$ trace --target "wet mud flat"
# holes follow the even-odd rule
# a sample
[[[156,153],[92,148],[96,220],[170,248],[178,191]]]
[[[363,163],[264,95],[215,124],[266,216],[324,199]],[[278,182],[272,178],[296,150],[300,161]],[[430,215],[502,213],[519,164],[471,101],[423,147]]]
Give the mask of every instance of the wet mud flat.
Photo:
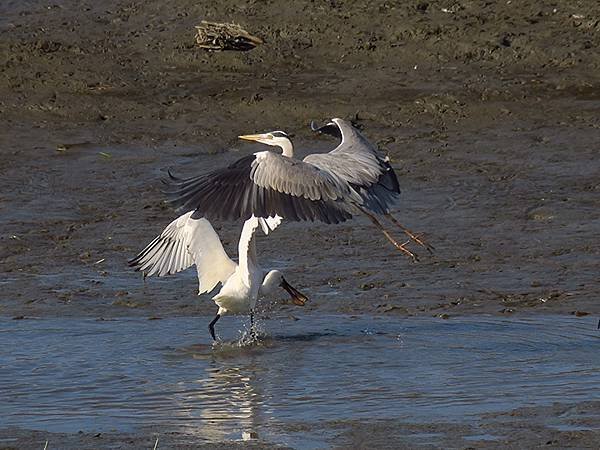
[[[600,394],[598,337],[595,320],[552,315],[511,319],[481,316],[445,321],[428,318],[393,319],[382,317],[332,315],[309,315],[298,321],[284,318],[260,321],[261,338],[259,344],[240,343],[246,331],[244,322],[224,319],[220,341],[213,346],[208,336],[198,335],[198,318],[87,320],[75,319],[1,320],[0,345],[5,366],[0,377],[0,387],[11,394],[0,407],[4,429],[0,433],[3,442],[31,443],[31,436],[22,430],[41,430],[33,434],[66,447],[77,444],[84,448],[110,448],[118,438],[126,448],[135,448],[157,438],[165,445],[237,443],[248,441],[259,446],[285,445],[295,448],[323,448],[372,442],[437,447],[481,445],[500,446],[518,443],[525,428],[536,432],[535,439],[529,438],[527,445],[565,445],[574,435],[589,443],[599,437],[600,405],[596,400]]]
[[[264,267],[278,268],[312,300],[303,310],[275,300],[261,302],[262,319],[294,317],[308,330],[311,317],[347,314],[400,323],[412,317],[439,322],[431,327],[459,326],[484,314],[508,321],[559,315],[573,330],[599,316],[600,168],[598,160],[600,87],[600,5],[592,0],[553,6],[541,1],[505,2],[299,2],[289,3],[152,1],[136,4],[120,0],[92,1],[4,1],[0,7],[0,311],[5,329],[67,318],[93,331],[96,319],[195,318],[194,339],[205,336],[205,318],[215,313],[209,297],[197,298],[194,274],[144,282],[125,263],[176,216],[163,202],[160,180],[170,166],[180,176],[216,168],[263,148],[236,141],[237,135],[280,128],[293,134],[298,153],[330,150],[335,143],[310,133],[309,121],[340,116],[352,120],[389,155],[399,175],[403,195],[395,214],[413,230],[422,231],[437,250],[414,265],[389,246],[364,219],[333,226],[287,223],[257,244]],[[589,447],[597,436],[597,403],[567,397],[533,405],[521,403],[481,415],[484,425],[438,420],[431,425],[402,418],[323,418],[321,426],[302,421],[273,425],[272,436],[324,434],[336,445],[388,447],[390,435],[409,446],[480,447],[536,445]],[[202,20],[236,21],[266,42],[250,52],[204,52],[194,47],[194,26]],[[48,436],[73,448],[97,448],[97,432],[60,429],[38,432],[13,422],[20,431],[2,432],[1,447],[42,447]],[[106,445],[152,448],[156,433],[167,447],[166,426],[145,424],[150,431],[102,430]],[[235,224],[215,224],[227,250],[234,255],[240,227]],[[171,442],[184,447],[202,445],[179,429]],[[259,435],[265,447],[286,441]],[[570,429],[563,418],[577,416],[577,428]],[[196,349],[203,360],[212,352]],[[324,347],[340,344],[324,338]],[[217,355],[217,367],[228,368]],[[499,389],[509,382],[495,379]],[[302,446],[301,438],[288,444]]]
[[[403,194],[395,214],[411,229],[422,232],[437,249],[433,257],[423,253],[419,264],[410,264],[361,218],[336,226],[285,223],[272,238],[258,243],[264,265],[286,269],[289,279],[314,297],[308,309],[324,312],[448,316],[476,313],[511,314],[532,311],[598,315],[600,214],[598,145],[600,113],[598,35],[599,4],[590,1],[554,9],[539,1],[522,1],[519,7],[476,2],[457,6],[414,3],[393,6],[384,2],[274,5],[223,3],[224,9],[205,3],[151,1],[138,5],[112,0],[101,3],[60,1],[50,8],[33,1],[3,3],[0,27],[2,122],[0,133],[0,263],[2,295],[0,314],[7,316],[158,316],[213,313],[211,302],[195,298],[192,279],[150,280],[144,285],[125,263],[176,216],[163,202],[160,180],[168,168],[183,176],[220,167],[263,147],[239,142],[236,135],[279,128],[292,133],[299,154],[330,150],[336,143],[309,132],[308,121],[340,116],[351,119],[389,155],[398,173]],[[193,47],[194,26],[200,19],[222,20],[226,18],[240,22],[266,42],[250,52],[207,52]],[[240,224],[216,224],[228,250],[234,253]],[[277,26],[264,25],[269,17]]]
[[[515,314],[534,311],[598,316],[600,213],[598,190],[597,127],[557,126],[520,121],[468,133],[460,131],[441,140],[411,129],[386,130],[389,134],[401,132],[408,148],[390,149],[399,172],[403,194],[395,215],[414,230],[423,231],[428,241],[436,247],[433,255],[420,252],[421,260],[415,265],[397,251],[362,217],[339,225],[285,223],[271,236],[258,238],[259,259],[265,268],[281,268],[288,279],[311,297],[307,311],[453,317],[473,313]],[[3,294],[0,313],[10,317],[75,316],[108,317],[137,314],[145,317],[213,313],[214,305],[207,296],[197,298],[194,272],[168,278],[145,280],[127,267],[127,260],[138,252],[174,218],[176,213],[163,203],[160,181],[169,166],[179,175],[190,175],[209,168],[222,166],[260,148],[235,143],[232,150],[212,155],[206,148],[164,144],[155,146],[86,144],[61,152],[45,147],[30,154],[32,147],[23,147],[10,157],[14,165],[4,170],[6,190],[1,193],[1,261]],[[240,224],[214,223],[228,253],[235,257]],[[330,149],[333,142],[309,137],[295,139],[300,148]],[[265,313],[280,309],[296,314],[304,312],[286,305],[264,302]],[[569,98],[554,105],[574,112],[582,103]],[[376,138],[380,132],[375,126],[365,131]],[[23,129],[16,142],[29,139]]]

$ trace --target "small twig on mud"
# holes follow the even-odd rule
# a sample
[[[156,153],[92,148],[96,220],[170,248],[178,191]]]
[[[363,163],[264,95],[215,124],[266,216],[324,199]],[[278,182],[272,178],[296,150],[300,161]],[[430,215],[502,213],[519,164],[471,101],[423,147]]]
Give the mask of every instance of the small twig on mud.
[[[258,45],[263,43],[262,39],[252,35],[242,28],[240,25],[232,23],[219,23],[202,21],[200,25],[195,27],[197,31],[196,38],[196,42],[200,48],[211,50],[232,50],[245,51],[250,50]]]
[[[47,450],[48,444],[49,443],[47,439],[45,442],[45,444],[43,450]]]
[[[154,445],[153,450],[157,450],[158,446],[158,444],[159,438],[157,437]]]

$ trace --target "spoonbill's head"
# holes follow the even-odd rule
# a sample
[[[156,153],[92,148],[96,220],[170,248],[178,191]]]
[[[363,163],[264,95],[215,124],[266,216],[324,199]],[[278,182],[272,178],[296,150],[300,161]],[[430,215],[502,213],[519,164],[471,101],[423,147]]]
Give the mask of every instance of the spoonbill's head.
[[[282,131],[272,131],[267,133],[259,134],[244,135],[238,136],[241,139],[251,141],[259,142],[267,145],[280,147],[283,151],[283,154],[287,156],[292,156],[293,152],[293,145],[289,135]]]
[[[291,297],[293,303],[299,306],[304,306],[308,299],[308,297],[303,294],[287,282],[279,270],[271,270],[265,277],[261,289],[264,294],[271,294],[275,292],[277,288],[281,288],[288,292]]]

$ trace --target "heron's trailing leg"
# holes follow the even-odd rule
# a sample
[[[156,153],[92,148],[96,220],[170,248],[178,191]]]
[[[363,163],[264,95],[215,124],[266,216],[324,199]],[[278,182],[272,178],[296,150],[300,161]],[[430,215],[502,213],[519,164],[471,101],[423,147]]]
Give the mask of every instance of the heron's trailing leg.
[[[377,219],[376,217],[363,208],[359,207],[359,208],[372,222],[375,226],[381,230],[386,237],[396,248],[412,258],[415,262],[419,260],[417,255],[406,248],[405,246],[409,241],[402,244],[399,244],[384,227]]]
[[[208,327],[209,329],[209,331],[213,340],[216,341],[215,332],[214,327],[216,323],[220,318],[221,317],[220,314],[217,314],[213,320],[210,323]]]
[[[415,242],[420,245],[427,249],[430,254],[433,254],[434,247],[416,235],[410,230],[404,226],[391,214],[387,212],[386,217],[402,230],[407,236]]]

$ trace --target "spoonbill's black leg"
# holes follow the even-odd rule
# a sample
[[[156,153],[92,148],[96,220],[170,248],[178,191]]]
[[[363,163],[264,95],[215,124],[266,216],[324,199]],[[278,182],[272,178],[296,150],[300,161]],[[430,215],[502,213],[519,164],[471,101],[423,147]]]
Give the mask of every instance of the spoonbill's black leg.
[[[221,317],[220,314],[216,314],[215,318],[211,321],[208,327],[209,329],[210,334],[213,340],[216,341],[215,332],[214,327],[216,323],[220,318]]]
[[[257,340],[257,336],[255,327],[254,316],[254,311],[251,311],[250,316],[250,332],[252,340]]]

